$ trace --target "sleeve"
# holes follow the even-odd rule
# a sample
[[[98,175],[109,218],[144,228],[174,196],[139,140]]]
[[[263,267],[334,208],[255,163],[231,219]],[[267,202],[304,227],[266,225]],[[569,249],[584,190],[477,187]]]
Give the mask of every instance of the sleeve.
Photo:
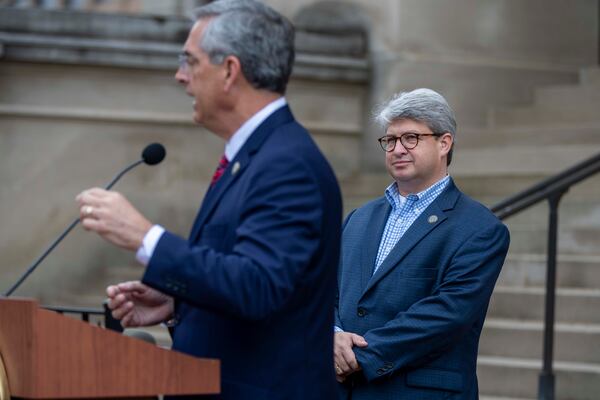
[[[301,282],[304,272],[310,265],[319,245],[322,215],[324,206],[318,183],[311,170],[300,158],[288,155],[275,157],[251,176],[252,184],[244,195],[243,210],[232,210],[232,218],[238,218],[233,249],[225,253],[216,251],[205,245],[190,245],[188,241],[167,231],[161,236],[143,279],[145,283],[178,299],[195,305],[234,315],[238,318],[256,320],[265,318],[282,309]]]
[[[145,266],[147,266],[153,254],[155,248],[160,238],[165,230],[162,226],[158,225],[154,225],[146,234],[143,239],[142,244],[136,253],[136,258],[138,262]]]
[[[487,306],[509,246],[509,232],[503,224],[494,224],[493,227],[475,234],[458,249],[436,293],[417,302],[407,310],[399,313],[384,325],[366,332],[365,339],[369,344],[366,348],[355,348],[354,351],[368,381],[386,376],[399,369],[419,366],[438,356],[447,348],[463,337],[468,332]]]

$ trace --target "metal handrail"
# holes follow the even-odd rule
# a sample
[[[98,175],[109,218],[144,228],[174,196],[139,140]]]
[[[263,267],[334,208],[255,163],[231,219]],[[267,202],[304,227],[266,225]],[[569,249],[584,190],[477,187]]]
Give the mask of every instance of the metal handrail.
[[[547,198],[551,193],[563,191],[573,185],[598,172],[600,168],[600,152],[598,154],[583,161],[522,191],[494,205],[490,208],[500,219],[504,219]]]
[[[598,154],[585,160],[562,172],[542,181],[515,195],[491,207],[491,209],[501,220],[516,214],[544,200],[548,200],[549,208],[548,241],[546,279],[545,313],[544,322],[543,367],[539,377],[538,400],[555,400],[555,378],[553,370],[553,355],[555,312],[557,247],[558,235],[558,206],[563,195],[574,185],[586,179],[600,171],[600,152]]]

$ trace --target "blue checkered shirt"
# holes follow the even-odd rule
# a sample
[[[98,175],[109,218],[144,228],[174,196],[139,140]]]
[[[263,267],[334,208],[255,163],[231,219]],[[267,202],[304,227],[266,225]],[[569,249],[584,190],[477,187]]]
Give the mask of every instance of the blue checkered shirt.
[[[388,218],[380,243],[373,275],[400,239],[412,224],[420,215],[441,193],[447,186],[449,182],[449,175],[445,177],[425,190],[417,194],[410,194],[406,197],[401,196],[394,181],[385,191],[385,196],[391,205],[392,209]]]

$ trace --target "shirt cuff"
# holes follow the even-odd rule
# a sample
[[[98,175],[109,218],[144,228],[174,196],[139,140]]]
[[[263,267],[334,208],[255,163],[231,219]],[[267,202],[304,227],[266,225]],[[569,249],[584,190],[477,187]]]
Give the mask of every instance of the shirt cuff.
[[[337,326],[334,326],[334,331],[335,333],[340,332],[344,332],[344,330]]]
[[[152,256],[157,244],[165,230],[162,226],[158,225],[154,225],[146,234],[143,239],[142,245],[139,248],[136,253],[136,258],[142,265],[147,266]]]

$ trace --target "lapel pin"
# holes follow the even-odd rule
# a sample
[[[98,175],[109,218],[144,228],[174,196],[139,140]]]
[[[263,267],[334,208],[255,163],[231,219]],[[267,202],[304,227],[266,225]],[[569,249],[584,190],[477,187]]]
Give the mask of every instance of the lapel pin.
[[[232,175],[234,175],[238,172],[240,168],[240,164],[239,161],[237,161],[233,164],[232,169]]]
[[[428,222],[431,224],[437,223],[438,219],[437,215],[432,215],[428,217]]]

